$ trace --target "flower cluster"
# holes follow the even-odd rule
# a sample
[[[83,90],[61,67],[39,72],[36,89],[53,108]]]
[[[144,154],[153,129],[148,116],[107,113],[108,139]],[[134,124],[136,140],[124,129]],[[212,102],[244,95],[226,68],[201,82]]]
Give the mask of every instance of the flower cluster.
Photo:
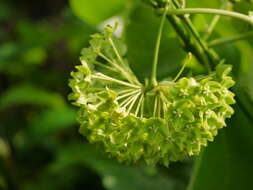
[[[149,83],[142,84],[133,73],[125,59],[126,47],[120,40],[113,37],[113,28],[107,27],[104,33],[93,35],[90,43],[90,47],[83,49],[81,59],[81,65],[76,66],[77,71],[71,73],[70,85],[73,91],[69,97],[75,105],[80,107],[78,119],[81,125],[80,130],[81,134],[87,137],[90,142],[100,144],[104,147],[106,152],[120,161],[131,163],[141,162],[143,161],[150,165],[158,163],[168,166],[169,162],[178,160],[186,156],[198,154],[203,146],[207,146],[208,141],[212,141],[217,134],[217,130],[226,126],[225,119],[231,117],[233,110],[230,105],[235,103],[234,94],[228,89],[234,85],[233,79],[228,75],[231,70],[230,66],[222,64],[217,66],[215,72],[205,76],[201,76],[193,78],[182,78],[176,81],[161,81],[155,87],[150,87]]]

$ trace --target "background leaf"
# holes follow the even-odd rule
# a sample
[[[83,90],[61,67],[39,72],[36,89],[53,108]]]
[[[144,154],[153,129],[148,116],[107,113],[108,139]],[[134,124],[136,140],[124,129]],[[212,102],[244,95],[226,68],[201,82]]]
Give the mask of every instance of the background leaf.
[[[64,101],[62,97],[59,96],[59,94],[46,92],[46,91],[37,87],[27,84],[23,84],[25,85],[16,86],[2,94],[1,93],[0,100],[0,109],[4,109],[8,106],[16,105],[19,104],[19,105],[30,104],[37,105],[55,107],[61,107],[64,105]]]
[[[156,169],[154,168],[133,167],[119,164],[113,161],[106,158],[100,153],[92,146],[71,145],[60,151],[58,155],[58,160],[54,164],[50,166],[50,170],[57,173],[57,170],[62,170],[65,166],[70,164],[68,162],[88,165],[96,171],[97,171],[102,178],[102,181],[106,189],[111,190],[126,190],[130,189],[137,190],[141,189],[154,190],[163,188],[166,189],[172,189],[176,187],[175,183],[167,177],[158,173]],[[74,159],[68,157],[71,155],[75,155]],[[151,172],[147,172],[150,170]]]
[[[106,0],[106,3],[100,0],[91,0],[93,1],[87,0],[70,0],[70,3],[72,8],[77,16],[89,24],[96,25],[109,18],[119,13],[122,11],[127,0]]]

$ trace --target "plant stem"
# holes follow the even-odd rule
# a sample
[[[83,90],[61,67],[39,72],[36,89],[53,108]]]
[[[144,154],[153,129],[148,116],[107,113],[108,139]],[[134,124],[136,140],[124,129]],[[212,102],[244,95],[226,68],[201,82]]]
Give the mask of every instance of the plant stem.
[[[112,47],[114,51],[114,52],[121,64],[121,66],[118,66],[118,67],[123,74],[127,78],[130,83],[134,83],[140,85],[140,83],[133,73],[132,72],[132,71],[128,69],[126,70],[125,64],[123,59],[116,47],[112,39],[113,38],[108,38],[108,40]]]
[[[202,40],[198,32],[193,25],[191,21],[188,17],[185,17],[185,21],[188,27],[199,44],[202,48],[207,57],[207,58],[209,62],[205,62],[206,67],[209,72],[212,70],[212,66],[210,65],[215,65],[215,61],[213,61],[217,58],[214,58],[212,54],[210,54],[207,44]]]
[[[211,35],[215,27],[219,21],[221,16],[219,15],[215,15],[210,24],[207,30],[206,31],[205,36],[204,34],[203,38],[205,41],[208,40],[208,39]]]
[[[154,58],[152,67],[151,80],[151,85],[156,86],[157,84],[157,69],[159,53],[160,46],[162,34],[164,26],[165,21],[168,8],[166,5],[166,7],[161,20],[158,33],[156,42],[154,54]]]
[[[143,95],[141,108],[141,112],[140,116],[142,119],[144,115],[145,101],[145,95]]]
[[[130,113],[139,96],[141,96],[141,92],[139,92],[134,98],[132,101],[132,102],[129,107],[127,113],[128,115]]]
[[[138,93],[135,94],[131,96],[130,96],[124,100],[124,101],[120,103],[120,107],[124,107],[125,109],[130,103],[131,105],[131,103],[135,97]]]
[[[154,105],[153,113],[153,117],[157,116],[156,115],[157,108],[158,100],[158,96],[155,96]]]
[[[202,40],[198,32],[194,26],[192,22],[188,16],[186,15],[181,16],[181,17],[183,21],[190,31],[197,42],[204,52],[207,60],[206,60],[203,62],[206,67],[209,73],[210,71],[211,73],[212,68],[215,64],[216,62],[219,58],[212,52],[211,51],[208,47],[205,41]],[[177,0],[172,0],[174,4],[177,9],[180,9],[180,5]]]
[[[240,40],[251,38],[253,38],[253,31],[251,31],[243,34],[239,34],[234,36],[221,38],[213,40],[210,42],[208,44],[209,47],[213,47],[226,44],[234,42]]]
[[[178,37],[179,37],[183,47],[186,52],[192,52],[194,56],[198,59],[198,61],[202,64],[206,63],[208,61],[205,55],[198,44],[194,43],[185,27],[182,23],[182,21],[177,17],[172,15],[167,17],[169,21],[172,25],[174,29],[178,35]]]
[[[197,158],[195,162],[195,164],[193,170],[192,176],[190,182],[187,187],[186,190],[193,190],[194,188],[194,184],[195,182],[200,169],[201,163],[202,165],[202,160],[205,149],[204,149]]]
[[[129,75],[128,71],[126,71],[126,69],[118,64],[113,60],[112,60],[103,54],[104,53],[99,52],[98,55],[105,60],[111,65],[124,77],[131,83],[135,83],[136,82],[132,80],[133,78],[132,76],[134,75]],[[137,80],[137,83],[138,84],[141,84],[139,83],[138,82]]]
[[[136,107],[135,116],[138,117],[138,112],[139,114],[140,109],[144,96],[142,93],[141,96]]]
[[[215,27],[218,23],[221,17],[221,15],[215,15],[206,31],[205,35],[203,36],[203,40],[207,41],[208,39],[211,35]],[[224,2],[221,6],[220,9],[226,9],[228,5],[228,2]]]
[[[101,73],[96,73],[92,75],[92,78],[97,79],[103,80],[111,82],[113,82],[126,86],[134,88],[141,88],[141,87],[127,82],[119,80],[109,76],[105,75]]]
[[[180,7],[185,8],[186,4],[186,0],[180,0],[180,5],[181,3]]]
[[[177,15],[194,14],[212,14],[226,16],[232,17],[249,23],[249,24],[253,25],[253,19],[250,17],[244,14],[239,13],[231,11],[222,10],[218,9],[204,8],[186,8],[182,9],[173,9],[167,10],[167,15]],[[164,12],[164,9],[160,9],[161,12]]]
[[[116,100],[121,100],[119,99],[125,98],[134,94],[140,91],[140,89],[138,90],[133,90],[130,92],[124,94],[117,97]]]
[[[176,82],[181,75],[189,61],[191,60],[192,56],[192,55],[193,54],[189,53],[184,61],[182,68],[180,70],[176,76],[173,80],[173,82]]]

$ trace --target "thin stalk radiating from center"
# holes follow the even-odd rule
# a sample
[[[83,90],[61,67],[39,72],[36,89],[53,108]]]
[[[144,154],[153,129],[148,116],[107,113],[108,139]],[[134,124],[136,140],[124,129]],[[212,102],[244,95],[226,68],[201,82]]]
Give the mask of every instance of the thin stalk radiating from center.
[[[152,68],[151,79],[151,84],[152,86],[156,86],[157,84],[157,69],[159,53],[161,40],[162,34],[164,27],[164,25],[168,9],[168,6],[166,6],[165,9],[164,13],[163,13],[159,28],[157,37],[156,44],[154,52],[154,56]]]

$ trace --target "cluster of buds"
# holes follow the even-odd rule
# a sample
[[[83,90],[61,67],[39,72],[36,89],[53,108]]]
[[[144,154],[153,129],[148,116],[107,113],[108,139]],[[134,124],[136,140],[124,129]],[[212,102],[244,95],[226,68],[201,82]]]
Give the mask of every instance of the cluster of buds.
[[[231,70],[231,66],[222,64],[217,66],[215,71],[208,75],[189,78],[184,77],[180,78],[176,81],[170,81],[166,80],[158,82],[156,86],[150,87],[147,81],[144,85],[139,81],[130,68],[125,57],[127,48],[121,41],[113,36],[113,28],[107,27],[104,33],[93,35],[89,47],[82,50],[81,65],[77,66],[77,71],[71,73],[70,86],[73,91],[69,97],[75,105],[79,106],[79,110],[78,119],[81,125],[80,129],[80,133],[87,137],[90,142],[101,145],[109,155],[116,157],[119,161],[130,163],[144,162],[150,165],[154,165],[158,163],[168,166],[171,161],[176,161],[185,157],[199,154],[203,146],[207,146],[208,141],[212,141],[217,134],[218,130],[226,126],[225,120],[230,117],[234,111],[230,105],[235,103],[234,94],[228,89],[234,85],[233,79],[228,75]]]

